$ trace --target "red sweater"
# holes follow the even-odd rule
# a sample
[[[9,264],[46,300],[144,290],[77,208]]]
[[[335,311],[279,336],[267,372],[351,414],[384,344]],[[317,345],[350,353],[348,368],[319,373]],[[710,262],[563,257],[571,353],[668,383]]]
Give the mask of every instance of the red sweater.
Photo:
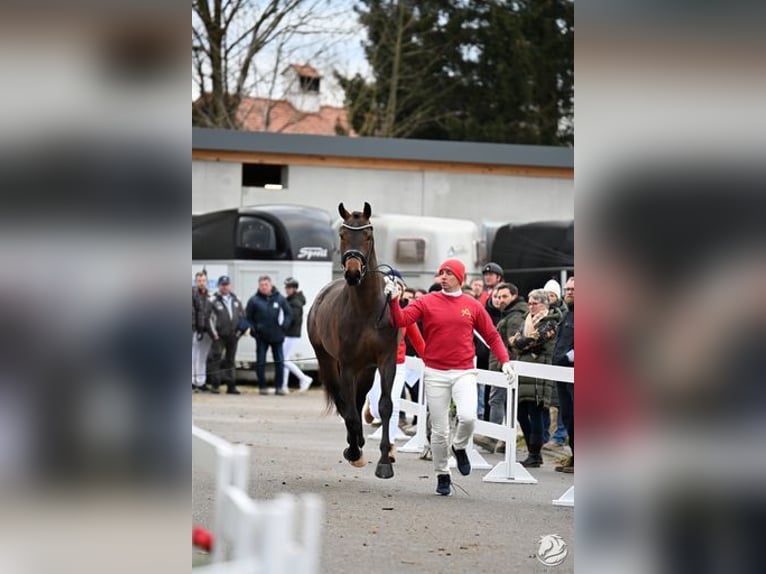
[[[492,352],[501,364],[509,360],[507,350],[486,311],[477,300],[464,294],[454,298],[441,292],[434,292],[411,302],[404,309],[400,308],[398,300],[392,300],[390,306],[392,324],[397,327],[405,327],[421,319],[423,327],[423,335],[426,345],[422,358],[427,367],[442,370],[460,369],[465,370],[474,368],[475,349],[473,339],[474,328],[489,345]]]
[[[419,357],[423,357],[425,353],[425,343],[416,323],[407,326],[403,331],[397,351],[397,364],[401,364],[405,362],[406,350],[405,336],[409,339]]]

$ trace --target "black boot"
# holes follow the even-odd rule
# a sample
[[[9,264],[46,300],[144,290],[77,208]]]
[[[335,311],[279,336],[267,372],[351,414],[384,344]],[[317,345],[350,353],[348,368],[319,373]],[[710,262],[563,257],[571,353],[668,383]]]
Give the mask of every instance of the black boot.
[[[519,463],[525,467],[531,467],[536,468],[541,466],[543,461],[542,457],[540,453],[542,446],[542,436],[538,435],[531,435],[529,439],[528,448],[528,457]]]
[[[437,494],[444,496],[451,496],[451,478],[449,474],[438,474],[437,477],[437,486],[436,490]]]

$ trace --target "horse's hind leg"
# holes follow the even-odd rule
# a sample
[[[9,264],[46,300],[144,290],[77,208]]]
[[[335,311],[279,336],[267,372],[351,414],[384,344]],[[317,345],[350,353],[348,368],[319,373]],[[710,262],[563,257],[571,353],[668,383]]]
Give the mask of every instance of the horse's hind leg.
[[[379,404],[379,408],[381,419],[382,436],[380,444],[381,457],[378,462],[375,473],[377,477],[386,479],[394,476],[392,464],[394,461],[394,450],[389,431],[390,425],[390,420],[393,413],[393,403],[391,395],[396,366],[395,363],[395,354],[387,359],[380,369],[381,383],[381,398]]]

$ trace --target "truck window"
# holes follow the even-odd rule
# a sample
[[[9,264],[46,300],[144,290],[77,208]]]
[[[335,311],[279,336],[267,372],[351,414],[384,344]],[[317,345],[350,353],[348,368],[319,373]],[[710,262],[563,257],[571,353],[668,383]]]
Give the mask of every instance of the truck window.
[[[239,219],[237,234],[237,247],[242,248],[261,251],[276,251],[277,247],[276,232],[273,225],[259,218],[248,216],[244,216]]]
[[[396,248],[396,261],[399,263],[422,263],[425,259],[425,239],[409,238],[397,239]]]

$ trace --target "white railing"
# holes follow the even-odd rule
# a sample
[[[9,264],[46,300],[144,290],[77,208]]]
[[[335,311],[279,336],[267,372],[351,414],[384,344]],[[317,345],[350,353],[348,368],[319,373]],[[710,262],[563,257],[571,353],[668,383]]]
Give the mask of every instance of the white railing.
[[[504,426],[484,421],[477,421],[475,432],[506,442],[506,450],[504,459],[482,478],[487,482],[516,483],[538,483],[531,475],[516,459],[517,412],[518,394],[518,376],[528,376],[553,381],[574,382],[574,369],[567,367],[563,367],[518,361],[512,361],[512,365],[517,375],[510,383],[502,373],[479,370],[479,382],[485,384],[507,388],[506,419]]]
[[[317,495],[305,494],[299,498],[285,494],[268,501],[254,501],[247,493],[249,453],[246,447],[232,444],[198,427],[192,426],[193,466],[214,476],[215,490],[213,514],[211,565],[193,568],[194,574],[293,574],[317,574],[319,570],[319,553],[323,503]],[[300,527],[296,533],[296,524]]]

